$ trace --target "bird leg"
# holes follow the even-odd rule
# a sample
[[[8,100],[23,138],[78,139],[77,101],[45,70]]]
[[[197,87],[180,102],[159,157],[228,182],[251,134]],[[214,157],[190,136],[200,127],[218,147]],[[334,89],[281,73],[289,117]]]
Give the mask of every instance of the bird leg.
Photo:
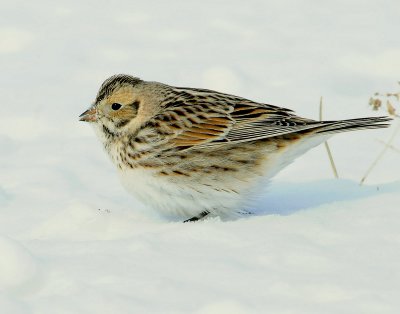
[[[194,222],[199,220],[207,216],[210,212],[208,211],[204,211],[202,212],[198,215],[184,221],[182,222],[185,223],[190,222]]]

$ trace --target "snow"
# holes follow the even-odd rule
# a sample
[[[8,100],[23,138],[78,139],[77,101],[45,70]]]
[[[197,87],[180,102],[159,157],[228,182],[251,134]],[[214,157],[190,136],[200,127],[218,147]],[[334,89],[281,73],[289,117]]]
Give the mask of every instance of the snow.
[[[341,179],[334,180],[323,146],[319,146],[298,159],[278,175],[254,204],[255,215],[232,221],[211,219],[198,223],[184,224],[161,219],[125,192],[118,181],[116,172],[89,126],[78,121],[78,115],[89,107],[101,82],[110,75],[120,72],[175,85],[210,88],[294,109],[301,115],[317,119],[319,96],[324,96],[324,116],[327,120],[385,114],[371,112],[367,105],[368,99],[374,92],[398,91],[400,46],[397,39],[399,1],[386,1],[384,5],[355,0],[326,3],[311,1],[200,1],[123,1],[111,4],[88,1],[43,1],[33,2],[2,2],[0,40],[1,94],[0,117],[0,312],[9,314],[90,313],[398,313],[400,286],[400,154],[390,149],[362,186],[357,183],[383,147],[379,140],[387,140],[394,129],[353,132],[332,138],[330,144]],[[400,149],[400,136],[393,145]]]

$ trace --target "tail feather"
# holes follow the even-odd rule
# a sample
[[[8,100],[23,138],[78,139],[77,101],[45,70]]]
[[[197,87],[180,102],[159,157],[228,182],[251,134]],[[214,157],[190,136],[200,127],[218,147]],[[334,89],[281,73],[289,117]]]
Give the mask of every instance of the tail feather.
[[[324,121],[324,125],[319,127],[316,133],[331,134],[349,131],[365,129],[371,129],[386,128],[390,126],[390,123],[386,123],[392,120],[391,118],[383,116],[384,117],[374,117],[353,119],[334,121]]]

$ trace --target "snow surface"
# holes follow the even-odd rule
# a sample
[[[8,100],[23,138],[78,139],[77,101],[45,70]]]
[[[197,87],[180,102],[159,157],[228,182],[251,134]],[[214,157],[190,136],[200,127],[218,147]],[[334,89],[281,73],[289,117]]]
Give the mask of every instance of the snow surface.
[[[400,71],[399,2],[338,1],[327,3],[316,1],[121,1],[113,3],[97,1],[1,1],[0,50],[0,314],[77,313],[400,313],[400,154],[390,149],[362,187],[357,184],[383,146],[378,140],[386,140],[394,129],[356,132],[337,136],[329,142],[342,179],[334,181],[323,145],[314,149],[281,172],[254,205],[257,215],[234,221],[207,220],[199,223],[185,224],[166,221],[149,212],[122,189],[112,165],[89,126],[78,121],[78,115],[90,105],[101,82],[110,75],[121,72],[175,85],[210,88],[294,109],[301,115],[317,119],[319,96],[324,96],[324,115],[328,120],[373,115],[367,105],[368,99],[374,92],[397,91]],[[400,137],[393,144],[400,149]]]

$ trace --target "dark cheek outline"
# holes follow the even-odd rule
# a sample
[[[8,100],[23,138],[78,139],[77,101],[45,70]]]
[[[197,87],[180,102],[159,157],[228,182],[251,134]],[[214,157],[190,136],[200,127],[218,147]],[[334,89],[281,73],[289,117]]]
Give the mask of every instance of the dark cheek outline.
[[[118,122],[117,122],[113,119],[111,119],[112,123],[114,123],[114,124],[116,128],[120,128],[125,126],[132,120],[126,119],[124,119]],[[135,118],[137,115],[140,103],[140,101],[136,100],[127,106],[131,106],[134,111],[135,115],[133,118]]]
[[[140,103],[141,102],[137,100],[133,102],[128,106],[132,106],[132,108],[136,110],[137,111],[138,111]]]
[[[122,120],[118,122],[115,123],[115,125],[118,129],[119,128],[123,127],[128,124],[131,120],[125,119],[123,120]]]
[[[111,138],[110,137],[112,138],[115,137],[115,134],[108,128],[103,124],[103,132],[105,133],[107,138]]]

